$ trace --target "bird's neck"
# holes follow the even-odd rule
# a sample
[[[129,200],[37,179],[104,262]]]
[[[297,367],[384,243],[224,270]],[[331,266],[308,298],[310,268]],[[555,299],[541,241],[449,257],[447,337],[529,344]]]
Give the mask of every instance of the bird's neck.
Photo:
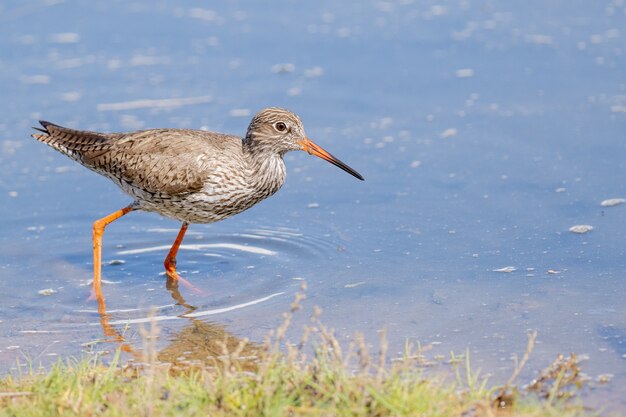
[[[246,156],[247,164],[247,178],[249,183],[258,192],[260,197],[264,198],[274,194],[283,185],[286,175],[286,167],[282,155],[275,152],[268,152],[262,149],[246,149],[244,144],[244,152]]]

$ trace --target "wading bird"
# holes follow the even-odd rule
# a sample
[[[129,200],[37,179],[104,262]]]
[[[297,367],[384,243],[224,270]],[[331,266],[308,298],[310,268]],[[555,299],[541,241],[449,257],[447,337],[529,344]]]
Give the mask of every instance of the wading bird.
[[[96,298],[104,312],[104,298],[101,287],[101,252],[104,229],[110,223],[134,210],[151,211],[182,222],[181,228],[164,262],[168,281],[187,283],[176,273],[176,254],[190,223],[212,223],[239,213],[277,192],[285,181],[286,171],[283,155],[289,151],[302,150],[326,160],[363,181],[361,175],[307,138],[300,118],[290,111],[278,108],[267,108],[254,115],[244,138],[226,134],[186,129],[154,129],[123,133],[101,133],[69,129],[44,121],[39,122],[43,128],[34,128],[41,132],[32,136],[88,168],[110,179],[134,200],[131,204],[93,223],[93,260],[94,271],[92,296]]]

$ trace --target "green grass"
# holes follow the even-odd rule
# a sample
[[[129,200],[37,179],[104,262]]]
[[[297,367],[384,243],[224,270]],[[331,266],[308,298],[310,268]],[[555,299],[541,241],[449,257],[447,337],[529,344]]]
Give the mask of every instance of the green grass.
[[[172,360],[182,351],[191,352],[195,347],[185,346],[180,350],[169,347],[158,353],[154,347],[155,330],[145,333],[142,363],[121,363],[119,352],[107,365],[98,357],[59,363],[44,373],[30,372],[26,375],[8,377],[0,381],[0,416],[213,416],[534,416],[554,416],[565,417],[598,415],[583,407],[580,397],[580,380],[577,362],[574,357],[558,359],[524,391],[512,385],[518,370],[504,387],[492,386],[471,369],[468,356],[450,358],[457,374],[447,378],[426,373],[423,351],[408,347],[403,357],[390,363],[387,359],[386,344],[382,337],[380,350],[373,356],[369,353],[364,340],[360,335],[344,352],[331,331],[317,321],[305,331],[300,343],[292,344],[285,342],[285,334],[293,313],[298,307],[298,299],[291,313],[286,314],[284,324],[274,331],[262,347],[216,333],[212,327],[209,334],[204,332],[209,326],[199,321],[184,340],[189,341],[196,337],[195,348],[201,349],[203,360],[183,363]],[[533,337],[520,364],[520,369],[532,347]]]
[[[345,416],[447,416],[504,414],[514,416],[585,416],[594,414],[584,410],[579,401],[540,400],[537,396],[530,397],[517,393],[510,396],[505,412],[493,406],[498,389],[482,383],[469,387],[457,381],[447,382],[443,378],[426,377],[418,370],[401,364],[382,370],[377,374],[349,371],[343,364],[329,357],[319,356],[308,365],[291,363],[283,355],[269,355],[263,358],[255,372],[239,371],[236,366],[172,373],[164,366],[150,365],[141,369],[121,365],[116,361],[106,367],[97,360],[70,361],[54,366],[48,373],[16,378],[8,378],[0,382],[0,392],[16,394],[0,398],[0,416],[37,416],[56,415],[79,416],[208,416],[277,416],[300,415]]]

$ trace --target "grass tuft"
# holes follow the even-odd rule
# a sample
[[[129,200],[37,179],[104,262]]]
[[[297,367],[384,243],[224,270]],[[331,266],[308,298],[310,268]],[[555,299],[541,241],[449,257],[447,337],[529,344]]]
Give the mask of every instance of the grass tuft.
[[[142,361],[121,364],[119,352],[106,366],[100,358],[61,361],[46,372],[34,372],[0,380],[0,416],[36,416],[49,415],[82,416],[406,416],[528,416],[569,417],[598,415],[583,407],[579,394],[582,383],[577,358],[559,358],[524,389],[513,385],[532,348],[536,335],[530,335],[526,352],[512,376],[504,386],[492,386],[471,367],[469,353],[462,358],[452,357],[457,376],[453,379],[425,374],[423,348],[407,345],[403,357],[389,362],[387,358],[387,346],[383,332],[378,352],[370,352],[362,335],[357,335],[347,348],[343,349],[332,331],[319,320],[319,309],[313,314],[312,322],[296,344],[286,341],[287,328],[305,295],[299,294],[280,327],[259,346],[234,338],[218,328],[196,320],[175,343],[157,353],[155,342],[158,331],[154,322],[150,329],[141,331],[144,342]]]

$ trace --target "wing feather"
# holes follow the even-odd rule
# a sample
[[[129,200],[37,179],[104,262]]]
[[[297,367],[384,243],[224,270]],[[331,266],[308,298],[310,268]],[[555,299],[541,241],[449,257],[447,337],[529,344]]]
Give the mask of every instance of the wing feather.
[[[32,135],[38,140],[54,148],[89,168],[112,179],[118,184],[125,183],[133,187],[152,194],[177,196],[200,191],[213,171],[225,160],[236,165],[238,158],[241,154],[241,138],[234,136],[196,130],[178,129],[156,129],[125,133],[117,133],[107,134],[69,129],[42,120],[43,133]]]

